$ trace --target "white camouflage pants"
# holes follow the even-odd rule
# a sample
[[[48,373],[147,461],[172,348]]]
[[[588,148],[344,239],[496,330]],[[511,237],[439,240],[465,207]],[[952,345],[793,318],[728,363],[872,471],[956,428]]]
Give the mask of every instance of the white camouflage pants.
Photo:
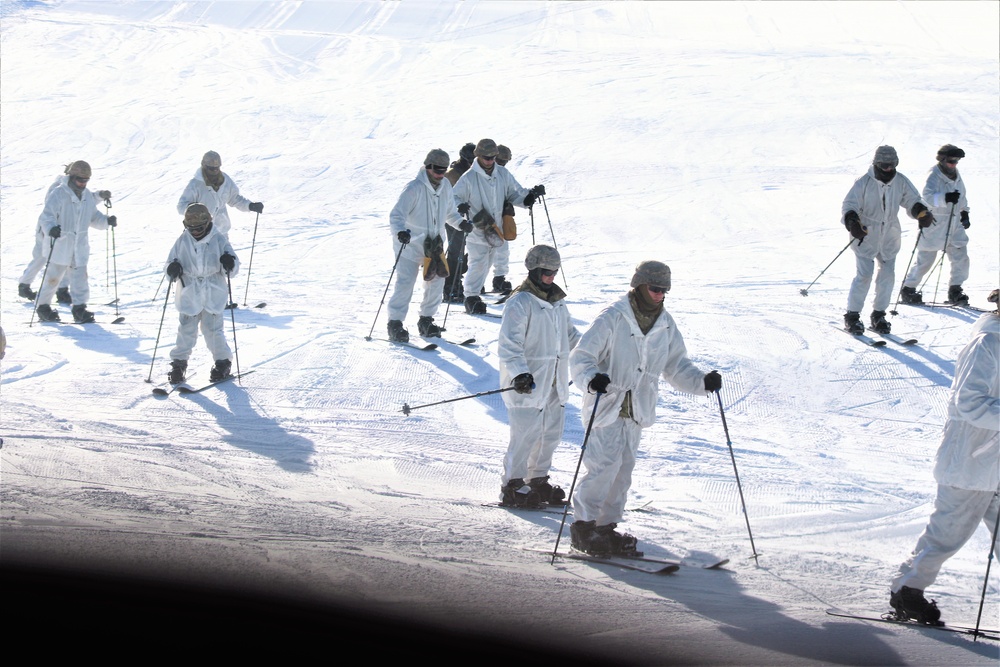
[[[564,428],[565,410],[564,405],[560,403],[556,387],[551,387],[543,408],[531,407],[508,407],[508,417],[510,428],[510,439],[508,449],[504,459],[504,471],[502,477],[502,486],[510,480],[519,478],[528,481],[534,478],[547,476],[552,460],[553,454],[561,441]]]
[[[970,262],[967,247],[948,246],[946,253],[950,263],[950,276],[948,285],[960,285],[968,279],[970,270]],[[938,256],[938,251],[921,251],[917,252],[915,263],[903,281],[903,287],[917,288],[924,277],[933,266]]]
[[[199,324],[207,346],[214,360],[226,360],[231,359],[232,354],[226,338],[224,330],[225,318],[224,313],[214,314],[203,311],[196,316],[180,314],[175,346],[170,353],[170,359],[175,360],[188,360],[198,338]]]
[[[37,228],[31,260],[22,274],[18,282],[24,284],[30,285],[44,267],[48,259],[48,251],[51,247],[45,242],[46,236],[41,230],[41,228]],[[65,276],[58,286],[60,288],[69,286],[68,276]]]
[[[505,242],[499,248],[493,248],[485,244],[467,244],[467,249],[469,256],[469,267],[464,280],[464,290],[466,297],[479,295],[485,284],[490,268],[494,267],[494,275],[501,275],[506,276],[509,269],[509,242]]]
[[[89,278],[86,266],[77,266],[59,265],[50,263],[47,270],[43,284],[39,287],[38,304],[50,304],[57,288],[66,283],[68,279],[73,305],[86,305],[89,299]]]
[[[418,276],[422,276],[423,263],[416,261],[401,256],[397,264],[395,288],[388,304],[388,316],[390,320],[405,320]],[[419,316],[434,316],[443,299],[443,289],[445,278],[437,277],[429,281],[423,281],[424,293],[419,312]]]
[[[849,291],[847,310],[853,312],[861,312],[864,307],[864,303],[871,285],[876,261],[878,262],[878,272],[875,278],[875,292],[873,306],[873,310],[886,311],[892,299],[894,290],[895,272],[895,255],[891,258],[883,258],[880,254],[873,259],[856,256],[856,266],[857,272]]]
[[[583,457],[586,472],[578,484],[573,498],[574,520],[579,521],[595,521],[599,526],[621,522],[630,486],[642,429],[634,420],[618,417],[614,423],[604,427],[593,427]]]

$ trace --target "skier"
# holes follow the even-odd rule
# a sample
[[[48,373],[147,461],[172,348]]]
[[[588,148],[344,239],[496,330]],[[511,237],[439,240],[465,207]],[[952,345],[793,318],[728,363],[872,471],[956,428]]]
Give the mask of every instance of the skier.
[[[227,237],[231,228],[231,223],[226,205],[234,207],[241,211],[263,213],[263,202],[252,202],[240,194],[238,187],[229,175],[221,171],[221,157],[216,151],[208,151],[202,158],[201,165],[181,195],[177,207],[178,213],[184,214],[191,203],[204,203],[212,216],[214,229]]]
[[[472,315],[486,313],[486,307],[479,295],[482,291],[490,266],[494,267],[493,291],[510,293],[511,285],[506,279],[509,259],[509,248],[497,226],[501,223],[505,201],[526,208],[531,206],[537,198],[545,192],[543,185],[537,185],[529,191],[521,186],[504,167],[496,165],[495,160],[499,150],[492,139],[481,139],[476,146],[473,166],[460,178],[455,188],[455,201],[460,214],[468,214],[475,225],[473,232],[467,235],[469,259],[469,267],[465,283],[466,289],[465,310]]]
[[[176,292],[175,305],[180,314],[175,347],[170,351],[171,367],[168,377],[169,383],[176,384],[184,381],[190,355],[197,341],[199,325],[215,364],[210,372],[210,381],[215,382],[230,376],[232,354],[224,332],[224,313],[227,302],[229,283],[226,276],[236,275],[239,268],[239,262],[227,238],[215,228],[209,208],[203,203],[191,203],[185,211],[183,221],[184,229],[169,253],[165,271],[171,281],[179,281],[180,285]]]
[[[459,159],[451,163],[449,170],[445,173],[445,177],[454,188],[460,177],[470,168],[475,158],[474,154],[475,144],[470,142],[465,144],[460,150]],[[463,233],[449,225],[446,229],[448,240],[447,261],[452,270],[459,265],[459,258],[465,254],[465,237]],[[463,259],[462,263],[462,275],[454,276],[445,281],[444,290],[444,299],[452,303],[464,303],[464,289],[461,276],[468,270],[468,263]],[[463,223],[462,228],[466,233],[472,230],[471,223]]]
[[[441,149],[433,149],[427,154],[422,167],[415,178],[407,184],[389,215],[391,231],[394,235],[394,250],[398,257],[395,288],[388,304],[388,335],[390,340],[405,342],[409,341],[409,333],[403,326],[418,273],[422,269],[424,284],[424,294],[417,323],[419,335],[427,337],[440,337],[442,329],[433,323],[433,318],[443,298],[443,286],[449,273],[444,247],[445,225],[457,228],[461,222],[455,210],[451,184],[444,178],[449,162],[449,155]]]
[[[593,425],[583,457],[586,472],[578,484],[573,503],[575,521],[571,526],[571,543],[576,549],[593,554],[636,554],[637,538],[614,530],[622,518],[642,429],[655,423],[655,409],[658,397],[658,380],[661,376],[677,390],[703,396],[721,389],[722,377],[715,371],[705,374],[690,361],[681,335],[672,317],[663,308],[664,295],[671,287],[670,267],[658,261],[643,261],[637,265],[631,283],[632,290],[601,313],[570,355],[570,373],[577,386],[586,388],[582,412],[585,427],[593,415]],[[594,409],[598,394],[602,395],[595,414]]]
[[[898,215],[898,207],[904,207],[912,218],[917,218],[920,229],[925,229],[934,223],[934,217],[909,179],[896,171],[898,156],[893,146],[883,145],[876,150],[872,164],[867,173],[856,180],[843,202],[843,224],[858,243],[851,246],[856,256],[856,275],[850,287],[847,310],[844,316],[845,329],[854,334],[862,334],[865,328],[859,316],[872,281],[876,259],[878,263],[873,310],[870,317],[872,329],[878,333],[890,333],[891,327],[885,316],[893,292],[895,275],[895,259],[900,247],[901,230]]]
[[[938,484],[934,510],[909,559],[901,565],[891,584],[890,603],[899,619],[934,625],[940,624],[940,612],[935,601],[927,602],[923,591],[934,582],[942,565],[962,547],[974,533],[980,520],[994,532],[1000,507],[1000,365],[1000,310],[983,315],[974,325],[971,340],[960,353],[956,362],[948,413],[936,459],[934,477]],[[1000,551],[1000,539],[993,533],[993,553]],[[997,304],[1000,290],[994,290],[988,299]]]
[[[47,240],[43,245],[50,248],[51,257],[44,282],[39,289],[37,313],[41,321],[60,322],[59,314],[50,305],[53,296],[64,277],[68,274],[72,299],[72,313],[75,323],[94,322],[94,314],[86,309],[86,303],[89,298],[89,283],[87,269],[90,251],[89,240],[89,228],[104,229],[117,224],[116,216],[107,216],[98,210],[95,195],[85,187],[93,174],[90,165],[84,161],[75,161],[68,166],[66,179],[49,189],[39,221],[39,226]]]
[[[560,256],[556,249],[545,245],[536,245],[528,251],[524,261],[529,274],[506,303],[499,333],[498,352],[501,387],[514,386],[516,391],[502,393],[508,412],[510,438],[501,479],[501,503],[505,506],[536,506],[540,503],[561,503],[566,496],[562,489],[549,483],[549,471],[554,451],[563,437],[565,403],[568,397],[568,355],[580,340],[580,334],[573,324],[564,301],[566,294],[554,281],[560,266]]]
[[[966,230],[970,227],[969,212],[965,186],[957,169],[958,161],[966,156],[963,150],[951,144],[944,144],[937,153],[937,164],[931,169],[922,193],[924,199],[930,206],[937,223],[923,230],[919,239],[916,262],[904,280],[901,288],[900,299],[903,303],[918,304],[923,303],[922,294],[915,289],[936,261],[938,251],[945,251],[951,265],[947,303],[968,305],[968,298],[962,289],[962,283],[968,278],[970,263],[967,248],[969,239]],[[949,221],[943,225],[940,221]]]

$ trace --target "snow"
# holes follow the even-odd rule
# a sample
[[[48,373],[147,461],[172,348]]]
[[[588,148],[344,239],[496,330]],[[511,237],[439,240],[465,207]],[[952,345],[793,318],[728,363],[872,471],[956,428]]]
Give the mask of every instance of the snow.
[[[799,294],[848,241],[839,223],[841,200],[881,143],[897,147],[901,171],[921,187],[939,145],[954,142],[968,153],[959,167],[970,192],[972,274],[964,289],[980,307],[999,277],[998,4],[977,2],[805,3],[406,2],[4,2],[2,9],[2,323],[10,344],[2,364],[2,554],[5,561],[74,562],[339,599],[518,639],[543,638],[641,663],[683,659],[735,664],[996,664],[997,645],[942,633],[828,617],[825,608],[884,610],[890,578],[923,529],[934,498],[932,467],[957,354],[975,317],[965,311],[900,308],[893,330],[920,338],[920,347],[870,349],[835,331],[854,269],[846,252],[804,296]],[[476,335],[477,346],[422,353],[363,338],[384,335],[385,307],[374,321],[393,262],[387,213],[429,149],[441,146],[456,159],[459,146],[488,136],[513,148],[512,172],[522,185],[546,184],[548,213],[535,206],[534,238],[560,246],[571,314],[580,330],[626,289],[635,263],[646,258],[668,262],[675,280],[667,301],[697,365],[723,373],[722,399],[761,565],[755,567],[717,403],[663,389],[658,423],[644,432],[625,528],[653,555],[682,557],[692,550],[730,557],[725,573],[688,568],[666,578],[544,557],[559,531],[560,516],[492,511],[507,437],[506,411],[496,395],[401,413],[403,403],[415,406],[497,388],[496,322],[448,312],[449,336]],[[231,237],[245,268],[233,283],[239,367],[254,375],[192,397],[155,398],[144,379],[164,380],[177,319],[157,289],[167,250],[181,230],[175,202],[206,150],[216,150],[244,196],[266,204],[258,223],[249,288],[245,280],[256,217],[234,210]],[[92,188],[113,191],[121,323],[115,325],[103,232],[91,232],[91,299],[98,325],[28,325],[31,304],[14,297],[45,191],[64,164],[79,158],[93,164]],[[974,624],[990,546],[983,527],[929,589],[949,621]],[[553,481],[569,488],[583,438],[579,390],[574,387]],[[518,210],[511,277],[517,281],[533,231],[526,211]],[[995,568],[987,592],[984,626],[1000,623]],[[901,279],[917,232],[906,217],[896,276]],[[191,359],[196,384],[206,381],[211,361],[202,341]],[[521,607],[538,613],[526,630]],[[405,324],[416,334],[415,302]]]

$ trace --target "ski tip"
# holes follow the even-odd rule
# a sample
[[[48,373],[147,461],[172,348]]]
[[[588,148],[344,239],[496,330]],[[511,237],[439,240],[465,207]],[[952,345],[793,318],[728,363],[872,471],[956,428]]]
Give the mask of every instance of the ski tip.
[[[263,308],[267,306],[266,302],[260,302],[254,307],[257,308]]]
[[[157,387],[152,390],[153,394],[157,396],[166,396],[170,393],[168,391],[160,387]]]
[[[123,317],[119,317],[112,321],[112,324],[119,324],[124,322],[125,318],[122,316]]]

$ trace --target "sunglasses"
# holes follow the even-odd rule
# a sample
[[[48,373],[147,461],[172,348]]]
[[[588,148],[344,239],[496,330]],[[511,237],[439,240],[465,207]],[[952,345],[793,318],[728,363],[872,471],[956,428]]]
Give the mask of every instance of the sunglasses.
[[[665,293],[670,290],[668,288],[656,286],[648,285],[648,289],[651,293],[655,293],[660,294]]]
[[[496,156],[480,156],[481,159],[485,161],[494,161],[496,160]]]
[[[432,171],[436,174],[443,175],[447,171],[447,167],[440,167],[428,164],[425,167],[427,170]]]
[[[215,166],[203,165],[203,168],[209,171],[217,171],[221,169],[221,167],[219,166]]]
[[[946,165],[947,164],[954,165],[958,164],[959,160],[958,158],[950,158],[945,160]]]
[[[554,270],[540,269],[540,272],[541,276],[546,277],[551,277],[555,276],[558,272],[558,270]]]
[[[72,176],[73,180],[79,182],[85,183],[89,182],[90,178],[77,176]]]
[[[879,169],[883,171],[887,171],[894,170],[896,166],[894,163],[888,163],[883,162],[879,163],[876,163],[876,165]]]

